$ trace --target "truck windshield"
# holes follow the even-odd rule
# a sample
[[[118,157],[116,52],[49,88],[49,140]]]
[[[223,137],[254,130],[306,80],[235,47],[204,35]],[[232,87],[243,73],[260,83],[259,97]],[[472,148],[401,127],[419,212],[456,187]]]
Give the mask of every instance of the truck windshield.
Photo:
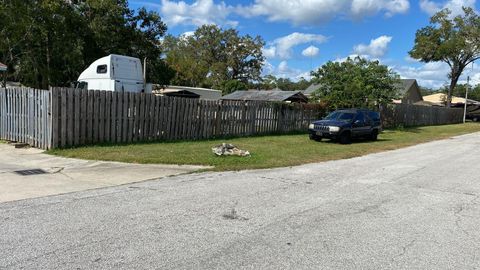
[[[354,113],[346,112],[337,112],[339,111],[331,113],[325,117],[325,120],[335,120],[339,121],[348,122],[352,121],[354,119],[355,115]]]

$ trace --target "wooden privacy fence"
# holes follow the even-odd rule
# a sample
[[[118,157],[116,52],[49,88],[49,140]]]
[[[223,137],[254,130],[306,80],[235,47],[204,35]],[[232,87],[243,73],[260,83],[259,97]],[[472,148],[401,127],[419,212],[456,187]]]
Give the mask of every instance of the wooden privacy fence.
[[[53,88],[48,91],[19,88],[0,89],[0,139],[22,142],[43,149],[101,143],[127,143],[145,141],[197,140],[233,136],[242,136],[299,131],[305,131],[311,121],[321,118],[326,113],[323,106],[311,104],[294,104],[248,101],[214,101],[169,97],[161,97],[150,94],[79,90],[63,88]],[[381,110],[385,128],[401,125],[408,126],[431,125],[461,123],[463,116],[461,109],[408,105],[389,105]]]
[[[23,142],[39,148],[46,149],[51,148],[52,137],[50,107],[50,95],[49,91],[20,88],[4,89],[0,88],[0,139]]]
[[[463,122],[463,110],[459,108],[450,108],[430,106],[425,106],[406,104],[397,104],[393,105],[389,105],[381,109],[381,111],[383,126],[387,128],[401,125],[406,126],[426,126],[431,125],[454,124]]]
[[[284,133],[306,129],[311,121],[320,117],[324,113],[319,105],[310,105],[244,101],[213,101],[194,99],[156,96],[152,94],[78,90],[63,88],[52,88],[51,92],[52,108],[52,148],[99,143],[126,143],[142,141],[165,140],[193,140],[215,138],[230,136],[243,136],[273,133]]]

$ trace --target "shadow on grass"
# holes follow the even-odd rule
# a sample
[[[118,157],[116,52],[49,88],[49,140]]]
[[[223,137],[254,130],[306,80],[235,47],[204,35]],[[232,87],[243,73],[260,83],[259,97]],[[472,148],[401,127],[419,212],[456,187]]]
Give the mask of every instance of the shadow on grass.
[[[367,139],[359,138],[355,138],[351,140],[351,144],[373,144],[383,142],[388,142],[393,140],[391,139],[378,138],[378,139],[374,141]],[[317,143],[322,143],[335,144],[342,145],[337,140],[329,139],[324,139],[321,141]]]
[[[420,129],[420,127],[398,127],[394,128],[389,128],[384,130],[387,132],[402,132],[415,133],[419,133],[423,130]]]

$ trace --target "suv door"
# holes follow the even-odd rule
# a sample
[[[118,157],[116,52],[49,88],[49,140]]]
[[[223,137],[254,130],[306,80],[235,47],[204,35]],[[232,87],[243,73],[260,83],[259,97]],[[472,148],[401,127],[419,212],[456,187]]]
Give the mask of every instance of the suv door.
[[[375,124],[374,122],[367,112],[364,112],[365,122],[364,130],[363,131],[362,135],[370,135],[373,128]]]
[[[358,111],[353,123],[352,128],[352,135],[357,137],[360,136],[364,136],[370,134],[372,128],[373,122],[364,112],[360,111]]]

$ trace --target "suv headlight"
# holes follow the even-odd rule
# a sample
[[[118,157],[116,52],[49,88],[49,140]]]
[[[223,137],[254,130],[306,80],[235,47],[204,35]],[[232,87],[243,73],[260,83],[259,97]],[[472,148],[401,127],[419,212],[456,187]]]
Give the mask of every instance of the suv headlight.
[[[329,131],[332,132],[339,132],[340,131],[340,127],[334,126],[329,126]]]
[[[310,124],[309,125],[309,129],[314,129],[314,124],[312,123]]]

